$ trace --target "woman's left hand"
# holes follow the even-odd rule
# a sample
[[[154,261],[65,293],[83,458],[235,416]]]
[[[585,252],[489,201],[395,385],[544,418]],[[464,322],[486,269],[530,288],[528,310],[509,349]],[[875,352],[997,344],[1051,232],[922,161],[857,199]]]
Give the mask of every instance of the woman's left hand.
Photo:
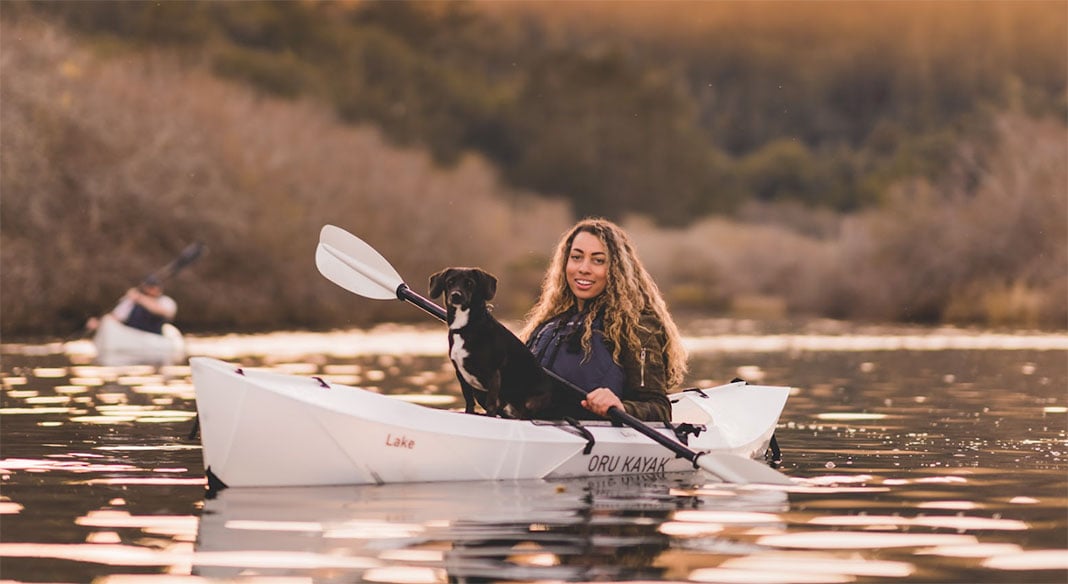
[[[608,409],[615,406],[622,411],[625,411],[622,403],[618,396],[610,389],[602,387],[593,390],[589,392],[581,403],[583,407],[598,415],[608,418]]]

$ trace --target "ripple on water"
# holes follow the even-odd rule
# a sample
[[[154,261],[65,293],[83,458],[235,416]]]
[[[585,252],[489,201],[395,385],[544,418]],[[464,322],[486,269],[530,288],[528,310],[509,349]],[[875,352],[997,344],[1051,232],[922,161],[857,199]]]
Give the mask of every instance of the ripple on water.
[[[959,352],[997,339],[933,333],[954,338],[949,342],[919,338],[836,338],[807,335],[772,338],[755,335],[710,340],[691,360],[695,378],[714,380],[740,372],[754,380],[795,385],[779,431],[788,471],[797,484],[774,495],[729,485],[658,485],[647,492],[628,483],[606,493],[591,485],[541,485],[529,492],[502,484],[395,486],[317,491],[302,499],[295,491],[278,491],[274,500],[249,500],[242,511],[240,492],[223,493],[214,505],[203,498],[204,482],[197,442],[179,443],[195,410],[189,367],[105,367],[49,358],[4,359],[5,448],[17,446],[17,458],[0,460],[8,498],[0,497],[0,513],[23,541],[0,543],[3,561],[30,570],[43,559],[72,560],[66,580],[120,582],[131,567],[158,567],[156,579],[215,569],[219,578],[269,574],[276,569],[303,581],[328,573],[350,581],[439,582],[454,574],[471,579],[580,580],[592,577],[759,583],[849,582],[889,579],[929,581],[932,573],[953,582],[1055,579],[1068,569],[1068,550],[1057,549],[1063,540],[1064,398],[1063,354],[1023,353],[1023,345],[982,353]],[[239,365],[320,377],[333,384],[375,383],[381,392],[438,407],[451,407],[460,399],[442,333],[398,329],[356,333],[261,336],[191,339],[192,346],[232,353]],[[623,566],[632,542],[663,544],[647,572]],[[55,526],[39,517],[61,515],[68,534],[76,524],[75,543],[58,543]],[[70,491],[69,500],[59,504],[38,483]],[[113,512],[124,503],[119,493],[136,505],[137,513]],[[928,350],[895,352],[894,345]],[[1050,344],[1037,336],[1030,349]],[[564,567],[577,557],[589,565]]]
[[[906,547],[922,547],[952,545],[973,545],[979,542],[977,537],[972,535],[956,534],[912,533],[877,533],[858,531],[813,531],[769,535],[758,538],[757,544],[773,547],[804,549],[838,549],[843,550]]]

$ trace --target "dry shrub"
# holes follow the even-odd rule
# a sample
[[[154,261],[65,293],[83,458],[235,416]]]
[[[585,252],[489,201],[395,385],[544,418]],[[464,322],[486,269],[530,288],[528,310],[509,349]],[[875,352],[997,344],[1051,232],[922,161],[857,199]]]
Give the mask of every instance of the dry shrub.
[[[841,242],[849,272],[855,276],[851,294],[857,304],[853,315],[893,320],[952,321],[1064,327],[1066,323],[1065,283],[1068,260],[1068,167],[1068,130],[1056,120],[1035,120],[1016,115],[1004,115],[997,121],[998,141],[990,144],[962,143],[953,176],[940,186],[919,181],[899,186],[886,207],[847,222]]]
[[[882,208],[835,220],[794,207],[779,206],[749,207],[745,223],[718,218],[704,219],[685,229],[662,230],[637,217],[626,223],[637,241],[645,264],[654,275],[674,309],[780,316],[784,305],[789,313],[882,321],[956,322],[1008,326],[1065,327],[1068,323],[1068,151],[1068,133],[1063,123],[1008,114],[997,119],[997,140],[989,143],[963,143],[956,154],[955,172],[937,185],[918,180],[896,185]]]
[[[1050,299],[1047,290],[1039,290],[1032,288],[1025,283],[1018,281],[1010,284],[980,285],[970,286],[954,295],[944,312],[946,320],[960,322],[984,322],[997,326],[1011,325],[1035,327],[1041,325]]]
[[[96,59],[51,27],[4,21],[0,49],[3,58],[2,109],[3,275],[0,305],[5,332],[65,331],[89,314],[106,310],[127,287],[167,261],[192,240],[204,240],[210,253],[168,285],[180,302],[179,323],[190,328],[238,329],[367,324],[385,318],[421,318],[410,308],[356,299],[318,275],[312,259],[321,225],[332,222],[359,235],[381,251],[417,291],[424,290],[428,274],[447,265],[476,264],[497,272],[534,250],[548,250],[571,219],[568,206],[503,188],[492,168],[478,157],[467,157],[450,170],[437,167],[424,153],[392,147],[374,129],[340,125],[331,113],[310,103],[266,99],[159,54]]]
[[[752,305],[758,300],[766,314],[768,306],[785,306],[796,312],[825,312],[822,280],[834,270],[836,250],[831,242],[799,234],[781,226],[738,223],[720,218],[705,219],[685,229],[662,230],[641,219],[631,218],[624,224],[634,237],[644,263],[656,279],[673,308],[694,310],[724,310],[731,306]],[[782,312],[780,307],[770,312]]]
[[[1,19],[0,50],[0,191],[4,200],[0,222],[0,318],[5,334],[66,331],[87,315],[105,310],[124,290],[196,238],[209,244],[210,254],[168,285],[181,304],[178,323],[189,328],[225,330],[363,325],[386,319],[422,318],[399,303],[365,301],[339,289],[318,274],[312,260],[320,226],[330,222],[358,234],[382,252],[417,291],[425,290],[427,275],[448,265],[480,265],[502,276],[498,302],[504,316],[522,315],[534,300],[552,245],[572,221],[567,205],[506,189],[486,161],[470,155],[448,170],[439,168],[422,152],[392,147],[374,129],[347,127],[312,103],[266,99],[161,55],[122,56],[99,61],[53,28]],[[706,217],[685,228],[663,230],[638,217],[626,220],[645,262],[675,309],[709,313],[736,309],[780,316],[784,305],[789,312],[880,320],[940,320],[1064,327],[1068,318],[1068,215],[1065,125],[1008,114],[999,120],[999,142],[961,144],[955,173],[940,185],[916,181],[897,186],[885,208],[844,219],[787,207],[746,208],[743,221]]]

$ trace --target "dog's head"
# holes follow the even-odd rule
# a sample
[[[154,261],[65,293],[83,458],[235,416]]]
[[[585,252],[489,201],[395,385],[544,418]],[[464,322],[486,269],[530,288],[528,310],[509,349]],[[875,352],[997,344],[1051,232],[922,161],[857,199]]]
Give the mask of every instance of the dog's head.
[[[484,303],[492,299],[496,293],[497,280],[494,276],[478,268],[447,268],[430,276],[429,285],[429,292],[431,299],[443,295],[447,305],[465,309],[475,304]]]

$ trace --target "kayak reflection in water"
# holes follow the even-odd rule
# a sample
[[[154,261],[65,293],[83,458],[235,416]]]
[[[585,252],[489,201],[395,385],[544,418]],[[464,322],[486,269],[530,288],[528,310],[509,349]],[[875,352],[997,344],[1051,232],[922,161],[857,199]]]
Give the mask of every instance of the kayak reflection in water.
[[[521,336],[542,365],[589,392],[581,403],[563,407],[563,415],[581,419],[607,417],[608,408],[615,406],[640,420],[669,422],[672,410],[666,392],[680,383],[688,367],[681,337],[656,284],[643,266],[629,237],[621,227],[606,219],[590,218],[579,222],[566,232],[557,246],[549,269],[543,281],[539,299],[528,315]]]
[[[163,326],[173,321],[177,311],[177,304],[174,299],[164,294],[161,280],[153,276],[149,276],[137,287],[129,289],[113,310],[101,318],[113,318],[129,327],[156,334],[163,334]],[[95,331],[99,326],[100,320],[93,316],[86,324],[87,331]]]

